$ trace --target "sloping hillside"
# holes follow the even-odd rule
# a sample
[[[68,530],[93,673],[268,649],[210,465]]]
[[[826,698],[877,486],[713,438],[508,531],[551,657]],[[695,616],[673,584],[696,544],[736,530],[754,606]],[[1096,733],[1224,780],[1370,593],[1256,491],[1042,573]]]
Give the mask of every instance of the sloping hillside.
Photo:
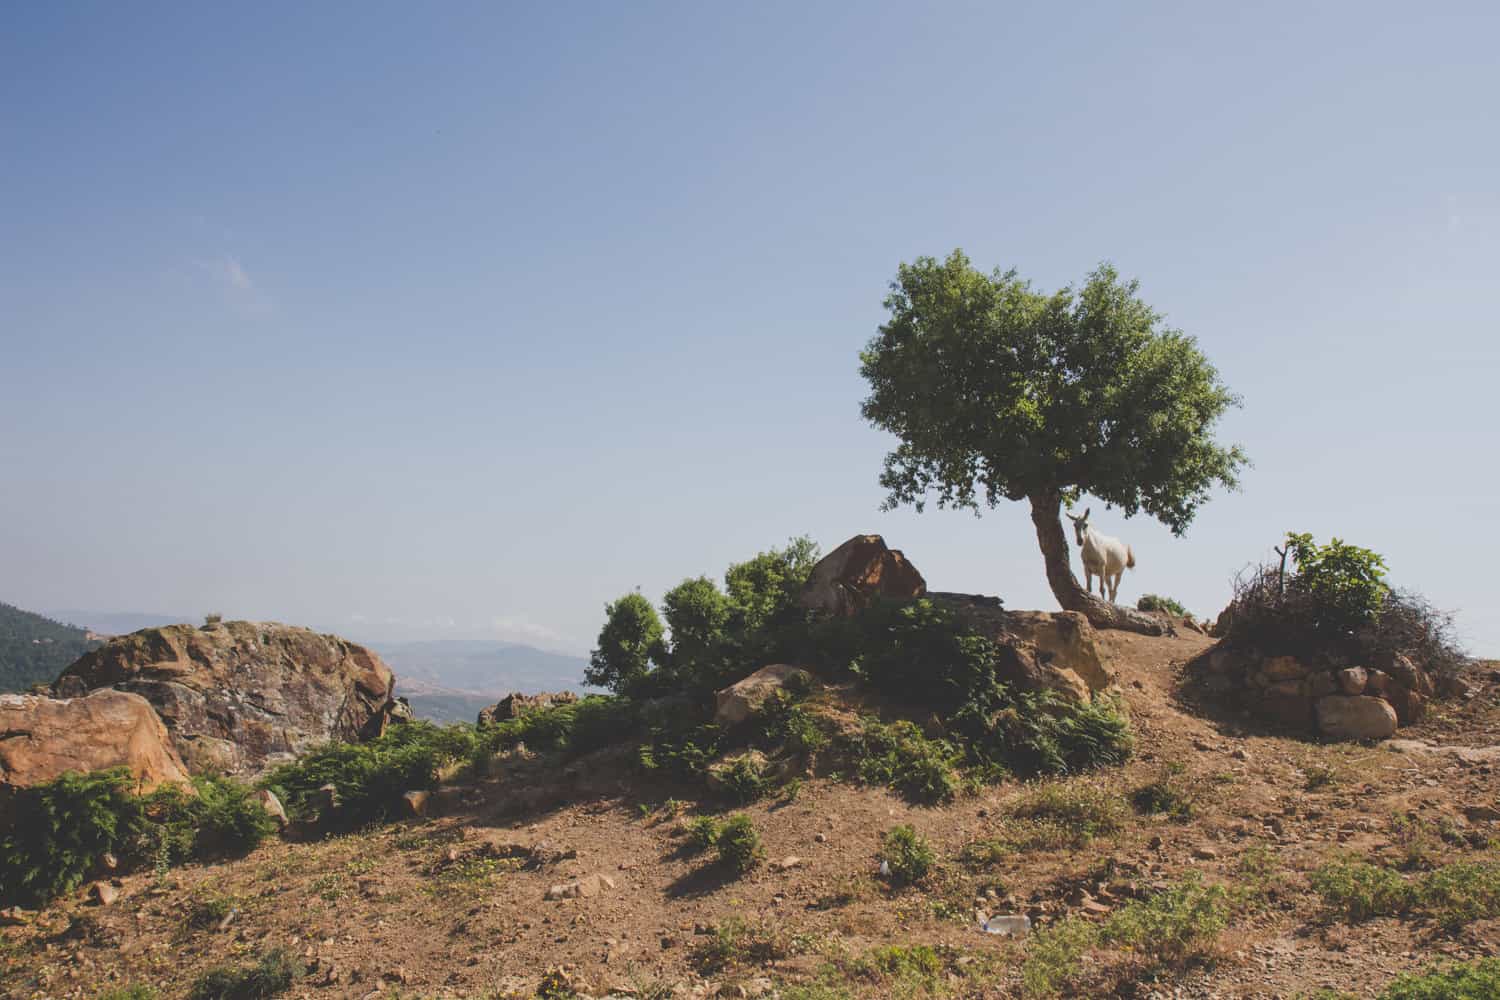
[[[0,602],[0,692],[24,691],[36,683],[51,683],[64,668],[85,653],[100,646],[98,641],[88,639],[85,630]]]
[[[1211,717],[1179,699],[1181,666],[1212,641],[1196,635],[1156,638],[1106,633],[1100,656],[1119,682],[1136,737],[1130,762],[1073,777],[975,786],[935,807],[854,778],[849,761],[818,753],[798,779],[740,808],[679,783],[641,773],[632,746],[613,746],[581,756],[516,748],[487,776],[436,794],[429,818],[409,819],[300,843],[273,842],[236,861],[123,876],[118,901],[103,907],[66,899],[4,936],[0,972],[18,997],[95,996],[112,984],[153,984],[175,998],[207,970],[285,948],[300,979],[288,997],[779,997],[783,1000],[907,997],[1355,998],[1380,996],[1400,975],[1500,954],[1499,920],[1500,674],[1491,663],[1473,671],[1474,692],[1386,745],[1325,744],[1272,732],[1237,713]],[[689,822],[739,811],[750,818],[764,846],[763,862],[739,877],[693,843]],[[911,884],[880,874],[880,857],[903,858],[884,836],[908,825],[932,848],[931,871]],[[834,685],[809,696],[819,709],[852,721],[877,707]],[[1038,929],[1022,941],[984,933],[979,921],[994,914],[1026,915]]]

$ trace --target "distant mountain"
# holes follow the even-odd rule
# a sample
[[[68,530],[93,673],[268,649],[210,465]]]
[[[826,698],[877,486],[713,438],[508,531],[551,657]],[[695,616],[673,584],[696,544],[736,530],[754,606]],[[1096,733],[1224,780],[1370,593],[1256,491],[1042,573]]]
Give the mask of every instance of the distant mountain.
[[[529,693],[582,688],[586,660],[582,657],[550,652],[519,644],[489,640],[455,639],[376,643],[373,647],[397,674],[399,695],[409,688],[419,693],[432,687],[460,693],[501,696],[514,691]]]
[[[0,692],[24,691],[36,683],[50,683],[69,665],[85,653],[101,644],[85,630],[0,602]]]

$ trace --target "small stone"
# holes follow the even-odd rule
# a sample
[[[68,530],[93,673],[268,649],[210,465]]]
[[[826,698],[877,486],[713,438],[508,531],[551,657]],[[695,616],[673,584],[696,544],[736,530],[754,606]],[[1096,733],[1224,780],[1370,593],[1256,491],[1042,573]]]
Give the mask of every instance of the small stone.
[[[1160,850],[1164,843],[1162,838],[1158,835],[1154,835],[1148,842],[1148,848],[1152,850]]]
[[[402,797],[402,809],[405,815],[413,817],[420,817],[426,815],[430,792],[426,790],[412,790],[405,793]]]
[[[90,886],[90,897],[101,906],[110,906],[118,897],[120,891],[107,882],[97,881]]]
[[[1242,761],[1249,761],[1252,759],[1250,753],[1243,748],[1236,748],[1231,754],[1232,758]]]
[[[0,926],[22,926],[30,923],[35,915],[34,911],[27,910],[19,906],[12,906],[0,910]]]
[[[616,886],[614,881],[607,876],[595,874],[572,882],[555,885],[549,888],[544,896],[548,900],[557,900],[571,898],[591,898],[598,895],[605,889],[613,890]]]
[[[1217,851],[1209,847],[1195,847],[1192,852],[1193,857],[1200,860],[1216,860],[1219,856]]]
[[[799,867],[802,863],[802,859],[797,856],[788,856],[772,863],[770,867],[774,870],[784,871]]]
[[[100,859],[102,866],[110,871],[116,870],[118,866],[118,859],[112,852],[105,852]]]

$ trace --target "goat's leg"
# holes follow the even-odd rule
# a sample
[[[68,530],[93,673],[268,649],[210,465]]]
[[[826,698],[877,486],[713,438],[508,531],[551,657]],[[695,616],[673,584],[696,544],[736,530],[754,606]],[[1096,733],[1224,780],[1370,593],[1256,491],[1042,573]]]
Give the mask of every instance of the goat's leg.
[[[1114,575],[1111,581],[1110,592],[1110,600],[1113,604],[1117,598],[1118,589],[1122,573],[1117,571]]]
[[[1085,589],[1086,593],[1092,594],[1093,590],[1093,575],[1091,570],[1085,568],[1086,582]]]

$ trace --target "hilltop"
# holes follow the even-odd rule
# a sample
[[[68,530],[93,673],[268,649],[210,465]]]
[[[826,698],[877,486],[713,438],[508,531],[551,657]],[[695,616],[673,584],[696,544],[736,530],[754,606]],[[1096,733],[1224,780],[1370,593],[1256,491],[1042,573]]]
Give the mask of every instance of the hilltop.
[[[85,653],[97,647],[101,640],[85,630],[0,602],[0,692],[24,691],[34,685],[51,683],[66,666]]]

